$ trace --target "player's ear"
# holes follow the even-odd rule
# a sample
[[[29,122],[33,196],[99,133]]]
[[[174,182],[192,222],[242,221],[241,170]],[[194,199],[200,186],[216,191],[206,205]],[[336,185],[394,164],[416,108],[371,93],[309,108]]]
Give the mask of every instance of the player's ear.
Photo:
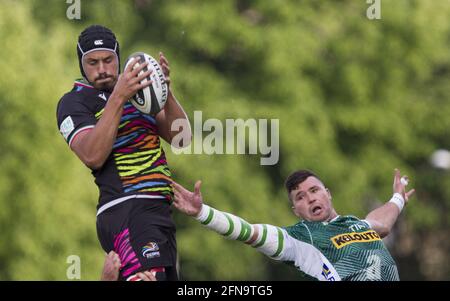
[[[326,189],[327,193],[330,200],[332,199],[331,191],[327,188]]]
[[[291,210],[295,213],[293,214],[297,215],[295,212],[295,208],[292,200],[290,195],[289,193],[288,198],[289,203]]]
[[[295,208],[295,207],[292,201],[290,201],[291,209],[295,216],[299,217],[297,218],[301,218],[303,217],[299,214]]]

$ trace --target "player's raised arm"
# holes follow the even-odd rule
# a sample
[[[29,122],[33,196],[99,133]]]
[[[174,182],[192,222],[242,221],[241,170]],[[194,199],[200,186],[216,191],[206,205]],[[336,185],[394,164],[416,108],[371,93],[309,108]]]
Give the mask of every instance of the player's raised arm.
[[[378,208],[370,212],[365,218],[370,224],[373,229],[378,232],[381,237],[387,236],[390,232],[397,219],[401,212],[403,208],[416,190],[412,189],[406,193],[405,189],[408,183],[408,179],[406,176],[402,177],[399,170],[395,169],[393,188],[394,193],[392,197],[389,202]]]
[[[172,185],[174,189],[174,206],[180,211],[195,218],[206,227],[222,235],[228,239],[241,241],[257,249],[257,250],[270,257],[279,260],[293,260],[293,258],[288,258],[292,252],[285,252],[286,246],[290,245],[287,241],[290,237],[285,230],[275,226],[264,224],[251,224],[243,219],[232,214],[220,211],[204,204],[200,190],[201,181],[197,181],[194,188],[194,193],[188,190],[176,182],[172,181]]]
[[[75,137],[70,145],[71,148],[85,165],[94,170],[100,169],[107,159],[110,154],[117,135],[118,128],[123,111],[123,106],[126,101],[140,89],[151,84],[151,80],[140,85],[140,80],[151,74],[151,71],[147,71],[140,75],[137,74],[148,64],[144,64],[133,70],[131,64],[122,74],[118,76],[118,80],[107,103],[106,104],[102,115],[94,127],[88,131],[81,132]]]
[[[192,137],[190,122],[183,108],[178,101],[172,91],[170,84],[171,83],[169,62],[162,52],[160,52],[160,64],[164,74],[168,88],[168,97],[163,109],[156,115],[156,119],[158,126],[160,135],[164,140],[172,145],[172,147],[179,148],[186,147],[191,143]],[[180,140],[175,143],[171,143],[175,136],[179,136]]]

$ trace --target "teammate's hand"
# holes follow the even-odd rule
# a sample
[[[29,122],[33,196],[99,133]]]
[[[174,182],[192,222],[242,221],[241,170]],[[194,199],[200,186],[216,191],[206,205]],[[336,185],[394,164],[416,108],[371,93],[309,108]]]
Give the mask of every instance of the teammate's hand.
[[[148,271],[143,271],[145,272],[139,272],[136,274],[140,279],[142,281],[157,281],[156,277],[152,272]]]
[[[400,171],[396,168],[395,170],[394,179],[393,189],[394,193],[398,193],[402,195],[405,201],[405,205],[407,203],[410,197],[414,194],[415,190],[416,189],[411,189],[407,193],[405,189],[407,185],[407,183],[402,183],[402,179]],[[403,175],[403,180],[404,178],[407,182],[408,181],[408,177]]]
[[[121,262],[118,254],[113,251],[112,251],[106,256],[105,260],[101,278],[102,281],[114,281],[118,280],[119,272],[121,264]]]
[[[196,216],[200,213],[203,201],[202,196],[200,191],[201,181],[197,181],[194,188],[194,192],[189,191],[179,184],[172,180],[172,186],[174,190],[174,205],[177,209],[186,214],[190,216]]]
[[[132,58],[129,64],[122,74],[119,75],[118,80],[114,88],[112,94],[120,99],[124,103],[136,94],[139,90],[144,88],[152,84],[151,80],[145,82],[141,84],[141,81],[152,73],[152,70],[148,70],[140,75],[138,75],[148,64],[147,62],[139,65],[136,69],[132,69],[138,60],[137,58]]]
[[[159,58],[159,63],[162,69],[163,73],[165,77],[165,81],[167,85],[168,89],[169,88],[170,82],[170,69],[168,60],[166,58],[162,52],[159,52],[160,60]]]

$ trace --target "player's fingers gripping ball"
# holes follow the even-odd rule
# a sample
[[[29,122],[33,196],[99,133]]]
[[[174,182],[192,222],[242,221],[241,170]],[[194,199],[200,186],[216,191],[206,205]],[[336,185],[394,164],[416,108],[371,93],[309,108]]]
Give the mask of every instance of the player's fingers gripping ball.
[[[153,70],[154,71],[140,82],[142,84],[148,81],[152,81],[152,84],[138,91],[137,94],[130,99],[131,102],[140,112],[154,116],[162,110],[167,100],[168,90],[167,82],[162,69],[158,62],[151,56],[142,52],[137,52],[129,56],[126,61],[124,69],[125,70],[131,62],[131,58],[138,58],[133,67],[133,69],[137,68],[141,64],[148,62],[148,65],[139,72],[138,76],[149,70]]]

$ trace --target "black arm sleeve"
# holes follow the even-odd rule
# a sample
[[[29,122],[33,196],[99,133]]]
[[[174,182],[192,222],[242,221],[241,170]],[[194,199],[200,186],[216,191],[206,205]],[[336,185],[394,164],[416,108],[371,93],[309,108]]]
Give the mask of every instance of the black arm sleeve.
[[[72,93],[68,93],[62,97],[58,104],[57,111],[57,124],[60,132],[68,144],[70,145],[72,141],[76,134],[86,129],[94,127],[97,121],[94,111],[87,106],[83,101],[83,96]]]

